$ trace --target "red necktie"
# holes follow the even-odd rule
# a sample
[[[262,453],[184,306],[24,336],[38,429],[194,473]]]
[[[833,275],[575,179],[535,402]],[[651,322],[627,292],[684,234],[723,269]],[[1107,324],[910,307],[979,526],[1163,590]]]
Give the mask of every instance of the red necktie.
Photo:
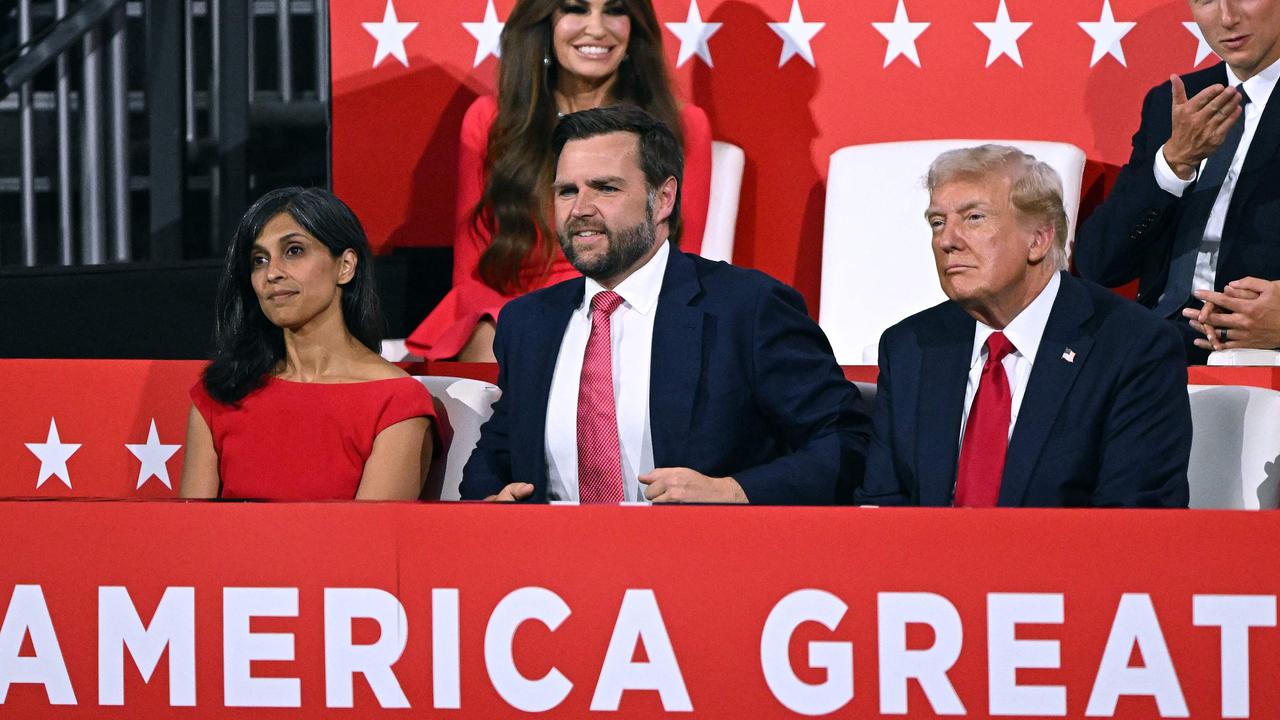
[[[982,370],[978,388],[970,408],[960,454],[954,506],[994,507],[998,499],[1008,443],[1011,414],[1011,389],[1002,360],[1015,349],[1002,332],[994,332],[987,340],[988,355]]]
[[[612,373],[611,346],[611,316],[624,299],[613,291],[601,291],[591,299],[592,325],[585,352],[580,380],[577,419],[578,475],[580,503],[618,503],[624,500],[621,466],[621,458]]]

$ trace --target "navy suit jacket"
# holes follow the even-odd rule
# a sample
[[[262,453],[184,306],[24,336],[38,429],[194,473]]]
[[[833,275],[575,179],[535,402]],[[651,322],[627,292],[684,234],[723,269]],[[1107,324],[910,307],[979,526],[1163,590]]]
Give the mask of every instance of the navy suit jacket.
[[[844,378],[824,334],[809,317],[799,293],[764,274],[679,252],[671,248],[654,320],[650,385],[650,421],[655,467],[688,467],[705,475],[734,477],[754,504],[823,504],[851,500],[853,486],[861,480],[870,426],[856,388]],[[546,413],[552,379],[565,327],[584,296],[585,281],[579,277],[508,302],[500,316],[494,345],[502,393],[465,468],[460,492],[464,499],[482,499],[515,481],[534,485],[533,501],[547,500]]]
[[[1183,217],[1184,201],[1193,191],[1189,187],[1180,199],[1158,187],[1153,169],[1157,151],[1171,137],[1171,84],[1167,81],[1149,91],[1144,102],[1140,126],[1132,141],[1132,153],[1105,202],[1081,225],[1074,248],[1074,260],[1078,272],[1085,278],[1113,287],[1139,278],[1138,302],[1153,308],[1166,286],[1174,239]],[[1249,148],[1227,211],[1214,286],[1220,292],[1225,284],[1249,275],[1267,280],[1280,279],[1280,97],[1269,100]],[[1225,64],[1220,64],[1183,76],[1189,98],[1212,84],[1227,84]]]
[[[1064,274],[1038,349],[1007,452],[998,506],[1015,507],[1124,506],[1135,507],[1187,507],[1189,497],[1187,467],[1192,438],[1185,362],[1176,329],[1144,309],[1098,286]],[[874,428],[865,481],[855,498],[861,504],[947,506],[953,503],[965,391],[974,342],[975,320],[956,304],[949,301],[910,317],[886,331],[881,340]]]

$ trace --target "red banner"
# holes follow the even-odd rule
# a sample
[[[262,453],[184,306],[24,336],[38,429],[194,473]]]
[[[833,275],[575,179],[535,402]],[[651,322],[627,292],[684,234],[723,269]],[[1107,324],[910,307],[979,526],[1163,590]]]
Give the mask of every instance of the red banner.
[[[493,507],[469,505],[0,502],[0,635],[0,716],[19,718],[355,718],[449,710],[460,717],[511,717],[524,710],[554,717],[652,717],[666,710],[720,718],[766,718],[837,713],[846,717],[1269,717],[1280,704],[1280,634],[1275,627],[1280,529],[1274,514],[1182,511],[986,511],[676,507]]]
[[[0,360],[0,498],[176,498],[181,472],[187,419],[191,404],[188,391],[205,363],[196,361],[46,360]],[[1280,367],[1194,367],[1189,369],[1190,383],[1250,385],[1280,389]],[[409,369],[415,374],[471,377],[494,382],[497,368],[491,364],[433,363]],[[875,383],[875,366],[847,366],[844,373],[851,380]]]
[[[126,497],[159,498],[176,497],[181,472],[188,414],[192,404],[188,392],[206,363],[197,361],[23,360],[0,360],[0,497]]]

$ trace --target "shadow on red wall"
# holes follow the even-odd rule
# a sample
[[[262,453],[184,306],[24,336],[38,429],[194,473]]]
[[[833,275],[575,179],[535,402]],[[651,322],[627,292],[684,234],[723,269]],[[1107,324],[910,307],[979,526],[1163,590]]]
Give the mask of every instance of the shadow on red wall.
[[[395,247],[447,247],[452,246],[457,177],[458,138],[464,113],[479,93],[468,85],[469,77],[415,56],[413,72],[368,83],[368,71],[335,87],[333,122],[333,146],[343,148],[334,158],[334,191],[350,203],[362,220],[376,253]],[[416,160],[410,173],[408,158],[388,165],[378,160],[387,157],[388,145]],[[411,130],[403,127],[405,116],[421,126]]]
[[[1137,25],[1126,37],[1130,48],[1124,68],[1110,58],[1104,58],[1090,71],[1084,97],[1084,111],[1091,127],[1094,148],[1103,157],[1129,157],[1131,150],[1130,138],[1139,126],[1142,102],[1118,103],[1115,98],[1142,98],[1150,88],[1167,79],[1171,72],[1186,73],[1188,68],[1167,66],[1165,55],[1141,51],[1169,42],[1164,30],[1170,27],[1177,27],[1188,18],[1186,3],[1173,1],[1148,11],[1137,19]],[[1091,159],[1087,162],[1083,179],[1079,217],[1081,224],[1104,201],[1119,174],[1120,166]],[[1135,297],[1137,287],[1135,282],[1116,289],[1129,298]],[[1204,63],[1217,62],[1216,56],[1210,56]]]
[[[747,149],[733,261],[783,279],[794,278],[794,284],[804,295],[811,312],[816,318],[820,275],[825,185],[822,171],[813,164],[811,146],[819,132],[809,106],[818,88],[819,73],[797,56],[778,69],[778,39],[766,24],[774,21],[753,4],[731,0],[720,5],[708,20],[735,29],[716,38],[713,70],[695,60],[692,101],[708,111],[715,139],[727,141]],[[778,212],[785,207],[804,207],[799,217]]]

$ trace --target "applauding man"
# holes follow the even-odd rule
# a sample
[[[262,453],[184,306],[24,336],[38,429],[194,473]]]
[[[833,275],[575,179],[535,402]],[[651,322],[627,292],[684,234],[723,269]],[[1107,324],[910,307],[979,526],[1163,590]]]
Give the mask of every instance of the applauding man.
[[[502,394],[463,473],[463,499],[605,502],[625,501],[825,504],[848,499],[861,478],[869,427],[855,388],[845,380],[822,331],[810,320],[798,292],[762,274],[682,253],[668,241],[669,227],[679,216],[683,160],[679,143],[664,124],[636,108],[610,107],[567,115],[555,130],[553,203],[560,242],[567,258],[584,276],[509,302],[499,318],[494,345]]]
[[[1280,71],[1280,0],[1190,0],[1191,12],[1206,41],[1225,62],[1182,77],[1176,75],[1147,94],[1131,157],[1104,204],[1081,226],[1076,247],[1076,266],[1083,276],[1113,287],[1139,278],[1139,302],[1178,322],[1190,362],[1203,362],[1211,349],[1280,346],[1280,202],[1280,111],[1270,102]]]

